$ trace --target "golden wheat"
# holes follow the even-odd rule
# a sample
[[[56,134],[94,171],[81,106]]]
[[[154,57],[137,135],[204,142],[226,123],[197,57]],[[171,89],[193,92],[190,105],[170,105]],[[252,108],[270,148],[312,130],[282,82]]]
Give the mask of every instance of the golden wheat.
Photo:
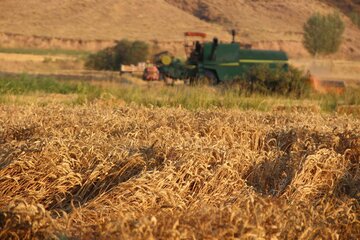
[[[184,109],[131,107],[97,103],[89,106],[70,107],[55,105],[44,107],[0,106],[0,239],[205,239],[360,239],[360,121],[351,117],[307,112],[287,112],[280,109],[270,113],[246,112],[234,110],[207,110],[189,111]]]

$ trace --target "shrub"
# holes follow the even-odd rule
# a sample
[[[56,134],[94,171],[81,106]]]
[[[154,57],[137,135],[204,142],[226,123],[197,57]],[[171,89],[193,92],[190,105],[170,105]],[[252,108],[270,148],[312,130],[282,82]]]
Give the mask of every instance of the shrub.
[[[135,41],[121,40],[113,47],[109,47],[89,56],[85,64],[86,68],[90,69],[101,70],[119,70],[121,64],[129,65],[130,64],[136,64],[139,62],[143,62],[147,60],[149,52],[149,47],[147,43],[140,41]]]
[[[202,2],[198,2],[198,4],[197,8],[194,13],[196,17],[201,18],[199,19],[204,20],[210,22],[211,20],[212,19],[208,16],[210,16],[209,7],[206,3]]]
[[[326,15],[322,15],[318,13],[309,18],[304,27],[304,38],[303,43],[308,52],[314,56],[320,55],[324,55],[333,53],[337,52],[339,48],[342,41],[342,36],[345,30],[345,26],[339,15],[340,14],[335,13]]]
[[[234,80],[234,83],[239,85],[241,91],[244,91],[248,93],[275,94],[283,95],[288,96],[294,96],[299,97],[307,95],[311,89],[309,76],[291,65],[286,72],[281,66],[274,68],[264,64],[253,66],[248,72],[238,79]]]
[[[100,51],[94,54],[89,55],[85,63],[85,67],[89,69],[102,70],[112,70],[113,67],[114,69],[113,51],[111,48],[107,48],[105,49]]]

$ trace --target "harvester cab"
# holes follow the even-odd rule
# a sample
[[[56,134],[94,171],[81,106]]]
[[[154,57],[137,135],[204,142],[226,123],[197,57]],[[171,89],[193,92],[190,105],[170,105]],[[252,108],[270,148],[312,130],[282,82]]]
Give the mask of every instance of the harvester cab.
[[[205,33],[195,32],[185,32],[184,35],[185,39],[184,40],[184,47],[186,55],[188,58],[195,52],[200,52],[202,44],[204,43],[207,36]]]

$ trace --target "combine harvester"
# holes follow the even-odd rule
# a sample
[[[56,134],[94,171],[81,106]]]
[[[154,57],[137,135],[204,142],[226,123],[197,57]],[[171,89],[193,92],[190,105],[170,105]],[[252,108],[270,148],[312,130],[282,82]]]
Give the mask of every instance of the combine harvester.
[[[211,85],[227,82],[245,74],[255,66],[265,64],[271,68],[280,68],[287,72],[289,67],[288,56],[284,51],[258,50],[252,49],[250,45],[241,44],[235,41],[236,32],[233,29],[232,34],[233,38],[231,43],[222,43],[216,38],[211,42],[205,42],[206,34],[194,32],[186,32],[184,45],[187,58],[185,62],[175,57],[168,52],[163,52],[156,55],[154,60],[155,64],[159,71],[159,80],[163,80],[168,84],[173,84],[175,80],[189,81],[191,83],[195,83],[200,80]],[[319,80],[311,76],[312,87],[317,91],[323,93],[333,93],[342,94],[345,89],[345,84],[341,81],[329,81]],[[152,72],[145,69],[143,80],[150,79],[146,72]]]
[[[258,50],[251,49],[251,45],[243,45],[235,41],[235,31],[233,31],[233,41],[230,43],[222,43],[216,38],[211,42],[205,42],[206,34],[202,33],[189,32],[185,33],[185,51],[188,59],[184,62],[167,52],[161,53],[155,57],[155,63],[159,70],[160,74],[160,80],[165,80],[169,83],[175,80],[188,80],[192,83],[200,79],[205,80],[212,85],[232,80],[237,77],[242,75],[250,70],[253,66],[261,64],[267,64],[270,68],[281,67],[286,71],[288,68],[288,57],[286,53],[282,51]],[[193,41],[189,41],[190,38],[198,38],[201,40]]]

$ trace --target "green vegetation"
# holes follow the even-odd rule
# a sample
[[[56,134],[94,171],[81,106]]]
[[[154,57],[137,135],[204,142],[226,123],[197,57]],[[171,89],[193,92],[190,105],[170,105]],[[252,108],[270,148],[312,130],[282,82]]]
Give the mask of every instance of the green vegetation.
[[[181,106],[188,109],[209,108],[236,108],[234,109],[267,111],[280,106],[291,109],[294,107],[300,107],[304,109],[316,107],[326,112],[333,112],[337,110],[337,107],[345,105],[356,105],[360,106],[360,90],[350,89],[343,95],[322,94],[310,93],[308,96],[299,98],[295,97],[287,97],[277,94],[267,95],[255,93],[249,95],[246,91],[242,91],[238,88],[231,89],[225,86],[214,88],[196,86],[191,87],[189,86],[161,87],[155,86],[149,87],[130,86],[124,87],[112,88],[111,95],[130,104],[132,103],[146,106],[167,107],[176,107]]]
[[[86,68],[90,69],[101,70],[114,70],[116,71],[120,69],[120,65],[123,64],[127,65],[132,64],[136,64],[140,62],[144,62],[147,60],[149,53],[149,48],[148,44],[142,41],[135,41],[121,40],[113,47],[107,48],[89,56],[85,64]]]
[[[59,81],[49,78],[36,78],[25,75],[17,77],[0,77],[0,102],[5,102],[4,97],[12,95],[19,96],[32,96],[38,93],[48,93],[71,94],[76,97],[66,103],[76,104],[85,104],[97,100],[119,100],[129,104],[143,105],[149,107],[181,107],[189,109],[232,108],[246,110],[252,109],[262,111],[272,110],[278,106],[288,109],[296,108],[300,107],[301,109],[314,108],[328,112],[336,111],[338,107],[352,105],[360,106],[360,89],[350,89],[343,95],[323,95],[311,93],[305,96],[298,97],[293,95],[287,96],[273,93],[273,94],[250,93],[235,86],[231,87],[227,85],[216,87],[177,85],[173,87],[166,87],[162,85],[152,84],[141,86],[128,84],[104,83],[97,85],[81,82],[73,82]]]
[[[348,89],[344,95],[329,94],[315,95],[314,94],[313,99],[318,100],[321,108],[323,111],[330,112],[336,111],[338,107],[345,106],[359,106],[360,108],[360,89]]]
[[[51,78],[38,78],[29,76],[25,74],[24,75],[11,77],[6,76],[0,76],[0,97],[7,95],[24,95],[38,93],[47,93],[70,94],[77,94],[79,103],[90,101],[100,97],[101,92],[102,90],[98,87],[95,86],[88,83],[80,82],[72,82],[58,81]]]
[[[296,68],[291,66],[288,67],[287,71],[284,71],[283,67],[279,66],[275,68],[272,68],[265,64],[263,65],[257,65],[252,68],[249,72],[240,78],[236,79],[233,83],[238,86],[239,91],[245,91],[250,94],[255,93],[263,94],[268,95],[276,94],[286,96],[294,96],[298,97],[307,96],[311,90],[309,76]],[[232,83],[231,88],[235,88],[234,87]]]
[[[114,88],[110,91],[112,96],[122,100],[129,104],[137,104],[149,107],[153,106],[158,107],[178,107],[180,106],[189,109],[196,109],[219,108],[217,107],[226,108],[237,108],[245,110],[254,109],[263,111],[270,110],[272,105],[278,102],[284,101],[289,102],[284,98],[273,98],[255,94],[251,96],[240,95],[235,91],[230,91],[220,88],[216,89],[207,87],[191,86],[182,85],[184,86],[168,87],[151,86],[145,87],[132,86],[126,87]],[[293,100],[289,100],[290,103]]]
[[[42,55],[65,55],[79,57],[85,57],[89,55],[90,53],[91,52],[74,50],[56,49],[32,49],[12,48],[0,48],[0,53],[20,54]]]
[[[77,89],[78,84],[68,83],[56,81],[52,79],[48,78],[37,78],[31,77],[27,75],[23,75],[18,77],[0,77],[0,94],[23,94],[35,92],[54,93],[66,94],[75,93]]]
[[[303,43],[308,52],[314,56],[331,54],[337,52],[339,48],[342,41],[342,37],[345,29],[345,25],[340,16],[336,13],[326,15],[322,15],[318,13],[310,17],[304,26],[304,39]]]

